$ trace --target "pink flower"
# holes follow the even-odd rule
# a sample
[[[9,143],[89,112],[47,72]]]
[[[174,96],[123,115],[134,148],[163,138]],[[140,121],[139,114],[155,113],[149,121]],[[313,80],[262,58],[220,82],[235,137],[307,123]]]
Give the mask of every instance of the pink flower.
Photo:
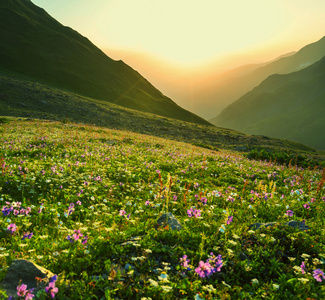
[[[209,264],[211,263],[207,262],[200,261],[199,265],[195,270],[195,271],[201,278],[208,277],[212,274],[212,271],[213,267]]]
[[[313,271],[313,276],[318,282],[322,282],[323,278],[324,280],[325,278],[324,272],[320,269],[317,269]]]
[[[15,232],[17,228],[15,223],[11,223],[7,228],[7,230],[11,232],[12,233],[14,233]]]
[[[54,298],[56,293],[58,292],[58,288],[56,287],[55,286],[55,280],[54,282],[50,282],[48,287],[45,288],[46,293],[50,295],[51,298]]]
[[[288,210],[287,209],[286,214],[289,216],[293,216],[294,213],[292,212],[294,211]]]
[[[25,296],[27,288],[27,285],[23,284],[22,284],[18,286],[17,287],[17,295],[21,297]]]

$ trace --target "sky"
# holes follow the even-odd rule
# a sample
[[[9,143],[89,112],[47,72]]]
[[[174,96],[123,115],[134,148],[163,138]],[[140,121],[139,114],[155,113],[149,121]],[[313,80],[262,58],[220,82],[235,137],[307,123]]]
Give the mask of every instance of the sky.
[[[268,60],[282,54],[296,50],[307,44],[320,39],[325,33],[325,0],[319,0],[146,0],[32,0],[33,3],[43,8],[63,25],[71,27],[90,39],[97,46],[102,49],[111,49],[115,54],[130,52],[143,54],[163,62],[186,68],[205,65],[217,61],[230,61],[241,55],[246,60],[254,59],[258,62]]]

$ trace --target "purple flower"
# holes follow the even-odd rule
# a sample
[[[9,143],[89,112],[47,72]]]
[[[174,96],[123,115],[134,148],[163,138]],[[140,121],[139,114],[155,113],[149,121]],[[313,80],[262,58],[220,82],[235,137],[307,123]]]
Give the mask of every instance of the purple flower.
[[[50,282],[48,287],[45,288],[46,293],[50,295],[51,298],[54,298],[56,293],[58,292],[58,288],[56,287],[55,286],[55,280],[54,282]]]
[[[229,225],[233,220],[233,216],[228,216],[227,225]]]
[[[15,232],[17,228],[15,223],[11,223],[7,228],[7,230],[11,232],[12,233],[14,233]]]
[[[202,278],[209,277],[212,273],[212,271],[213,267],[209,264],[211,263],[207,262],[200,261],[199,265],[195,270],[196,273]]]
[[[322,282],[323,278],[324,280],[325,278],[324,272],[320,269],[315,269],[317,270],[313,270],[313,276],[318,282]]]
[[[56,275],[52,276],[49,280],[49,283],[54,282],[57,280],[58,276]]]
[[[84,245],[87,244],[88,239],[88,235],[87,237],[86,235],[82,241],[83,246]]]
[[[119,215],[122,216],[126,214],[126,212],[123,208],[123,210],[120,210]]]
[[[211,251],[209,259],[206,261],[213,265],[214,264],[215,264],[215,268],[212,269],[213,274],[215,271],[220,272],[222,265],[223,267],[223,263],[222,256],[220,254],[217,256],[215,256]]]
[[[188,211],[187,209],[187,213],[189,217],[192,217],[193,216],[197,218],[200,216],[201,216],[201,210],[194,209],[191,207]]]
[[[300,267],[301,267],[302,274],[305,274],[306,268],[305,264],[303,261]]]
[[[287,216],[293,216],[294,213],[292,212],[294,211],[288,210],[286,212]]]
[[[4,216],[8,216],[13,209],[13,207],[7,208],[9,207],[4,206],[2,209],[2,212]]]
[[[33,237],[33,232],[29,233],[24,233],[23,238],[22,236],[22,240],[25,240],[26,238],[31,239],[32,235]]]
[[[310,205],[307,203],[303,205],[305,207],[303,208],[310,209]]]
[[[191,261],[188,259],[187,260],[187,255],[183,255],[182,259],[181,257],[180,260],[181,266],[185,267],[186,269],[189,265],[187,264]]]
[[[150,201],[148,199],[145,203],[146,206],[150,205]]]

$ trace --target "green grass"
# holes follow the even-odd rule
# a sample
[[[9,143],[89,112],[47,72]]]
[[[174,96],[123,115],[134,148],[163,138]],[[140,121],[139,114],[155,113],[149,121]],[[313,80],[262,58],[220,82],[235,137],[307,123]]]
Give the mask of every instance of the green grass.
[[[12,208],[18,210],[18,214],[0,215],[0,282],[12,260],[18,258],[29,259],[59,275],[57,299],[144,299],[148,297],[156,299],[281,299],[325,298],[325,285],[312,277],[313,270],[320,269],[325,271],[325,248],[324,215],[325,211],[324,174],[321,169],[279,165],[273,162],[248,160],[237,153],[226,151],[216,151],[184,143],[141,134],[86,125],[66,124],[61,122],[31,121],[8,118],[10,123],[1,123],[0,170],[0,203],[2,211]],[[208,260],[211,252],[222,256],[223,264],[219,271],[202,279],[195,270],[200,262]],[[157,218],[166,211],[171,212],[182,224],[182,230],[176,231],[156,226]],[[291,219],[305,221],[310,230],[305,232],[283,225]],[[84,237],[88,235],[88,243],[70,242],[66,237],[79,229]],[[277,221],[277,226],[251,231],[248,226],[253,223]],[[190,208],[200,210],[200,217],[187,216]],[[180,259],[185,254],[189,262],[189,269],[182,267]],[[11,234],[6,228],[14,223],[18,229]],[[32,238],[22,241],[23,234],[33,232]],[[169,280],[164,282],[158,278],[165,271]],[[306,264],[306,273],[302,275],[301,262]],[[292,218],[287,215],[288,209],[294,212]],[[233,216],[233,222],[226,224],[229,216]],[[27,215],[22,209],[32,209]]]

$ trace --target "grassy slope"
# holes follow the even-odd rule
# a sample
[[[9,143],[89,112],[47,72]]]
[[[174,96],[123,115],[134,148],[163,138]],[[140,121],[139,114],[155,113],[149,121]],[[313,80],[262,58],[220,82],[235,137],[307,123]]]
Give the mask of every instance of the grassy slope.
[[[260,134],[293,140],[306,144],[319,149],[325,149],[325,136],[322,134],[325,130],[325,121],[324,117],[325,107],[325,89],[324,85],[325,75],[325,57],[322,60],[303,70],[293,73],[285,75],[275,75],[271,76],[260,85],[245,95],[228,107],[213,122],[219,126],[236,129],[251,134]]]
[[[48,84],[52,86],[71,91],[90,97],[119,104],[126,107],[201,124],[209,124],[205,120],[181,108],[155,88],[137,72],[121,61],[115,61],[106,56],[102,51],[92,44],[89,40],[70,28],[65,27],[50,16],[42,9],[34,5],[28,0],[0,0],[0,69],[11,74],[19,74],[31,79]]]
[[[17,80],[6,76],[0,75],[0,115],[54,120],[58,120],[64,122],[74,122],[86,124],[94,124],[98,126],[132,131],[201,145],[213,149],[221,148],[226,149],[243,149],[243,146],[246,152],[252,149],[269,149],[270,151],[281,150],[290,150],[298,153],[303,152],[316,153],[309,147],[298,143],[276,139],[268,138],[264,136],[253,136],[245,134],[232,130],[197,124],[163,117],[126,108],[110,103],[80,96],[76,94],[65,92],[32,82],[21,80]]]
[[[185,299],[260,299],[325,299],[324,281],[319,283],[312,275],[315,269],[325,270],[325,233],[324,228],[325,198],[323,186],[325,174],[322,170],[280,166],[269,162],[251,161],[237,155],[209,150],[186,144],[143,135],[86,125],[82,126],[68,125],[57,122],[17,120],[1,125],[0,146],[0,203],[2,211],[19,210],[19,215],[13,211],[8,215],[0,212],[0,282],[14,259],[29,259],[58,275],[56,299],[141,299],[145,297],[164,300]],[[211,252],[222,257],[222,268],[202,279],[195,271],[201,261],[207,261]],[[157,227],[157,218],[167,211],[171,212],[181,222],[182,230],[173,231],[164,226]],[[303,231],[284,225],[289,219],[303,222],[311,229]],[[250,225],[257,222],[263,223],[277,221],[276,226],[249,231]],[[78,240],[67,240],[78,229],[84,236]],[[201,217],[189,216],[187,211],[194,208],[200,210]],[[186,254],[190,268],[182,267],[180,259]],[[169,281],[162,282],[157,278],[165,270]],[[16,232],[9,233],[8,224],[17,224]],[[23,235],[33,231],[33,236],[22,241]],[[18,295],[15,285],[9,293]],[[0,298],[4,292],[0,283]],[[87,243],[80,244],[86,235]],[[302,272],[302,261],[306,272]]]

